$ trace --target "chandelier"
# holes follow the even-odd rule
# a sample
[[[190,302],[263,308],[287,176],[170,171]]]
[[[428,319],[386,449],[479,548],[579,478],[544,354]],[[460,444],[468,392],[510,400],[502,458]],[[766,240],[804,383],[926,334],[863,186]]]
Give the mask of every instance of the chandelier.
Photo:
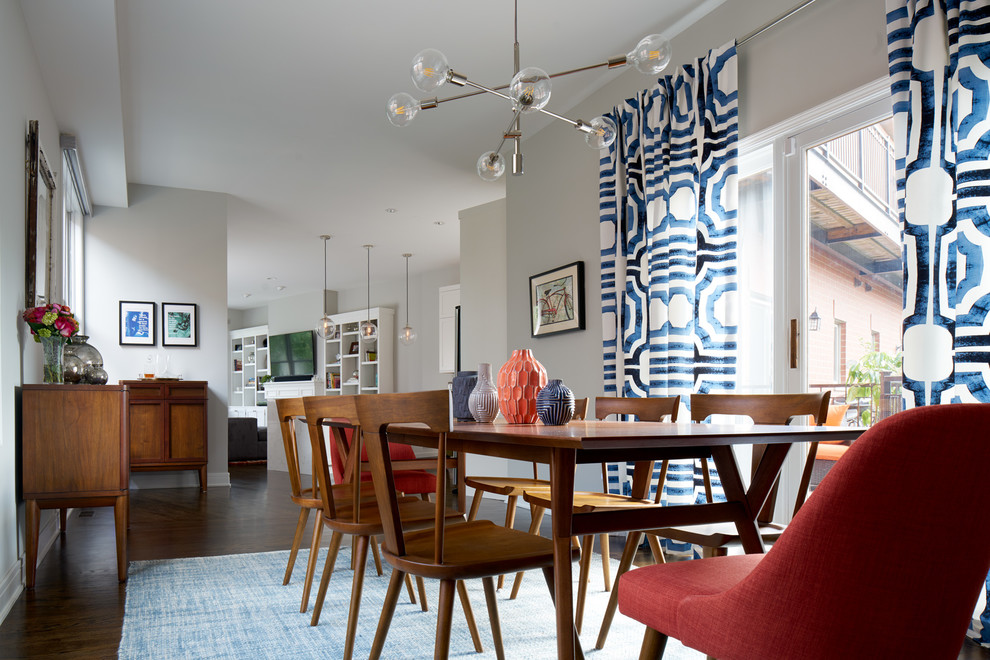
[[[580,119],[574,120],[545,109],[551,97],[551,79],[603,67],[614,69],[630,64],[644,74],[658,75],[669,63],[671,51],[669,42],[660,35],[652,34],[645,37],[626,56],[616,56],[604,62],[552,74],[536,67],[520,68],[518,33],[518,2],[514,6],[514,75],[509,83],[493,88],[481,85],[452,69],[443,53],[434,49],[425,49],[415,56],[411,65],[411,76],[416,88],[425,93],[432,93],[448,82],[459,87],[472,87],[475,91],[445,98],[434,97],[420,100],[405,92],[398,92],[387,101],[386,114],[390,122],[398,127],[408,125],[422,109],[434,109],[442,103],[486,93],[502,98],[511,104],[513,115],[496,148],[481,155],[477,162],[477,170],[480,177],[487,181],[496,181],[505,171],[505,159],[500,152],[507,141],[512,141],[514,147],[512,169],[514,176],[523,174],[520,115],[538,112],[569,124],[583,134],[588,145],[595,150],[609,147],[615,140],[617,128],[609,117],[599,116],[587,122]]]

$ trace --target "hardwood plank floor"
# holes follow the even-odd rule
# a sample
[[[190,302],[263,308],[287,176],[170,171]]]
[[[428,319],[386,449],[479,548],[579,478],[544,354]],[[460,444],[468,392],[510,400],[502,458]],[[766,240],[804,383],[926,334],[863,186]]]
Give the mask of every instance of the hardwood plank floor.
[[[115,658],[121,631],[125,599],[125,587],[116,580],[112,507],[74,510],[65,530],[38,568],[35,589],[23,592],[0,627],[0,658]],[[144,490],[131,492],[131,522],[128,532],[128,557],[130,561],[257,552],[289,549],[299,510],[289,499],[288,473],[268,472],[264,465],[231,466],[231,488],[211,488],[204,494],[196,488]],[[505,514],[503,503],[486,500],[479,515],[501,523]],[[990,659],[989,651],[967,641],[959,656],[960,660]],[[524,509],[519,510],[515,527],[525,529],[530,523]],[[617,558],[622,550],[621,540],[614,536],[610,552]],[[297,564],[296,571],[306,568]]]

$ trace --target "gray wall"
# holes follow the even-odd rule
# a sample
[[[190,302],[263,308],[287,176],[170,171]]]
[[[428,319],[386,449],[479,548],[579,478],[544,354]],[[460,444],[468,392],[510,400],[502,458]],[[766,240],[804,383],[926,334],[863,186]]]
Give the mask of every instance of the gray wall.
[[[208,425],[208,485],[216,486],[230,485],[227,464],[227,392],[226,251],[227,195],[214,193],[131,184],[128,188],[129,208],[96,207],[93,217],[86,220],[86,326],[91,342],[102,354],[111,383],[137,377],[147,355],[167,354],[171,372],[187,380],[203,380],[209,382]],[[118,345],[118,304],[120,300],[156,302],[157,347],[122,346]],[[198,347],[161,347],[161,306],[162,302],[196,303],[199,322]],[[137,473],[131,475],[131,487],[166,487],[198,485],[195,471],[154,473]]]
[[[0,152],[0,620],[4,617],[21,589],[23,571],[20,558],[23,552],[23,508],[17,500],[17,462],[15,418],[16,414],[15,388],[23,382],[38,383],[42,381],[40,345],[34,343],[19,314],[24,310],[25,234],[25,139],[29,120],[39,120],[41,139],[58,182],[62,182],[59,135],[19,4],[16,0],[0,0]],[[55,511],[46,511],[42,513],[40,558],[53,538]],[[60,217],[60,195],[56,195],[56,217]]]

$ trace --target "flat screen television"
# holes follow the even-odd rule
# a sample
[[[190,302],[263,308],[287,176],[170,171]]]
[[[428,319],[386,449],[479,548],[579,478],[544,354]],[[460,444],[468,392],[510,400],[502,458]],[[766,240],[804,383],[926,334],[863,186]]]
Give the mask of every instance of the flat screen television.
[[[309,380],[316,374],[315,345],[315,331],[308,330],[269,336],[268,342],[271,373],[274,381],[292,381]]]

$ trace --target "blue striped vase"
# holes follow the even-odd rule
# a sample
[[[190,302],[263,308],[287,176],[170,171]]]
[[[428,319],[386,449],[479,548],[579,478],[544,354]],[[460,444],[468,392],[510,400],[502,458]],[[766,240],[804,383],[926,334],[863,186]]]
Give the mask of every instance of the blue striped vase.
[[[574,415],[575,406],[573,392],[559,379],[554,379],[549,381],[545,387],[541,389],[537,396],[536,406],[539,419],[546,425],[563,425],[568,423]]]

